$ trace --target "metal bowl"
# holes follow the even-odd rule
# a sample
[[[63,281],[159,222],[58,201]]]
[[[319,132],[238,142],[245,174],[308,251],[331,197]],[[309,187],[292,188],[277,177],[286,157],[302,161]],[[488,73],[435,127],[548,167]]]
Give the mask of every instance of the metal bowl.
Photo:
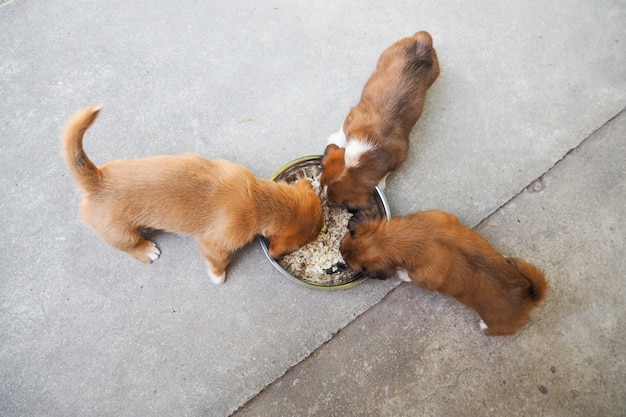
[[[313,282],[305,277],[300,277],[293,275],[282,267],[278,262],[270,257],[269,252],[269,241],[265,238],[261,236],[260,243],[262,248],[269,261],[278,271],[291,280],[305,287],[322,290],[333,290],[350,288],[364,281],[368,277],[362,273],[353,273],[344,279],[338,280],[331,280],[327,285],[317,282]],[[286,164],[273,174],[270,180],[277,181],[284,181],[288,183],[293,183],[302,178],[313,179],[322,172],[321,155],[312,155],[299,158]],[[371,201],[372,210],[382,216],[386,216],[389,220],[391,216],[389,205],[380,187],[376,187]]]

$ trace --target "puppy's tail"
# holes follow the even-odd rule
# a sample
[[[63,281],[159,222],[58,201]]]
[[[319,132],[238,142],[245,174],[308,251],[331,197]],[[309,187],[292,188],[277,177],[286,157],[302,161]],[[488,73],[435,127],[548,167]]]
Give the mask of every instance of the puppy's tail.
[[[426,31],[418,31],[412,36],[415,40],[416,44],[415,54],[418,56],[422,56],[427,57],[432,49],[433,45],[433,41],[431,35]]]
[[[507,258],[507,262],[521,274],[530,284],[527,295],[528,299],[532,301],[533,304],[538,304],[545,298],[549,285],[543,273],[537,268],[531,264],[519,258]]]
[[[408,63],[404,70],[410,75],[417,76],[426,71],[431,72],[433,82],[439,73],[439,67],[436,52],[433,46],[433,41],[431,35],[425,31],[419,31],[413,35],[412,47],[407,52],[409,56]]]
[[[74,180],[78,183],[79,187],[86,191],[91,191],[98,187],[101,181],[101,172],[88,157],[84,151],[82,144],[84,135],[86,131],[96,119],[101,108],[99,107],[88,107],[76,113],[67,124],[62,139],[63,155],[70,174]]]

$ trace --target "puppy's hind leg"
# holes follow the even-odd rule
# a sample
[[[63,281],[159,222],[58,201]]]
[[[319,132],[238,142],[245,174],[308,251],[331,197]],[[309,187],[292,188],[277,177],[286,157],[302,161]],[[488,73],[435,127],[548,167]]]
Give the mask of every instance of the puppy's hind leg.
[[[151,263],[155,260],[158,259],[161,253],[155,242],[146,239],[141,236],[139,230],[133,230],[115,234],[109,233],[106,235],[99,233],[102,238],[109,244],[117,249],[124,251],[128,253],[140,261],[146,263]]]
[[[488,326],[482,318],[479,323],[480,330],[487,336],[499,336],[512,335],[516,333],[519,328],[513,324],[499,323],[493,323]]]
[[[198,243],[207,264],[207,272],[212,283],[217,284],[221,284],[225,282],[226,276],[225,270],[229,263],[232,255],[232,252],[215,243],[214,241],[198,239]]]
[[[128,225],[120,225],[113,222],[106,221],[106,218],[101,217],[96,213],[92,214],[83,209],[83,218],[91,227],[106,243],[119,250],[125,251],[140,261],[146,263],[150,263],[159,258],[161,253],[155,242],[143,238],[140,233],[141,228],[135,227],[128,227]]]
[[[161,252],[155,242],[141,237],[139,241],[133,248],[133,252],[128,252],[136,258],[142,261],[142,262],[151,263],[156,260],[160,257]]]

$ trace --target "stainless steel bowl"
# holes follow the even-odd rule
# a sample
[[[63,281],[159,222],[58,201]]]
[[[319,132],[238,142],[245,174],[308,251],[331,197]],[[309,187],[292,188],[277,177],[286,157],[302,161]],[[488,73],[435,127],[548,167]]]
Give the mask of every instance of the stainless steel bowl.
[[[288,183],[294,182],[302,178],[312,179],[322,172],[321,155],[312,155],[299,158],[286,164],[273,174],[270,180],[277,181],[284,181]],[[333,290],[350,288],[364,281],[368,277],[362,273],[355,273],[343,280],[335,280],[327,285],[311,282],[304,277],[294,276],[286,270],[275,260],[270,257],[269,252],[269,245],[267,239],[260,237],[260,243],[262,248],[268,259],[278,271],[291,280],[306,287],[322,290]],[[376,186],[372,201],[372,210],[383,216],[390,218],[391,214],[389,206],[385,196],[380,188]]]

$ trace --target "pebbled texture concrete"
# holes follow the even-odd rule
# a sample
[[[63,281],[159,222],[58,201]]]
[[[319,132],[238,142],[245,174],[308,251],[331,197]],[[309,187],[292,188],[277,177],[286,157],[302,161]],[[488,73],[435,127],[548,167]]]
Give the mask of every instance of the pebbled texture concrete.
[[[498,345],[505,345],[491,369],[498,377],[526,361],[516,358],[516,343],[541,345],[539,366],[557,367],[540,378],[525,367],[517,377],[498,378],[520,387],[496,410],[519,409],[519,398],[529,398],[522,408],[529,416],[542,408],[536,403],[538,384],[559,393],[552,382],[576,365],[578,399],[594,394],[602,376],[607,387],[623,364],[623,333],[612,333],[622,312],[601,299],[601,286],[593,286],[599,260],[616,282],[624,281],[622,258],[606,252],[611,247],[590,220],[616,225],[614,242],[623,242],[623,210],[617,192],[625,177],[617,171],[610,182],[598,179],[593,187],[574,188],[576,181],[562,181],[553,203],[565,208],[594,201],[590,215],[542,218],[532,223],[537,235],[522,233],[509,222],[485,226],[501,216],[512,219],[501,207],[626,107],[626,7],[622,1],[518,2],[395,2],[393,8],[384,2],[205,2],[164,0],[158,3],[107,1],[32,2],[17,0],[0,3],[0,223],[3,232],[0,253],[0,416],[137,415],[229,415],[257,395],[312,354],[319,357],[319,347],[361,327],[353,322],[400,303],[408,312],[414,306],[404,293],[435,303],[424,315],[436,315],[441,335],[484,346],[483,359]],[[389,179],[387,193],[394,214],[435,207],[456,213],[463,222],[473,227],[495,212],[483,226],[496,245],[511,255],[526,256],[548,271],[557,298],[560,284],[572,275],[578,277],[562,290],[575,306],[549,302],[533,324],[518,339],[486,340],[476,332],[473,314],[446,300],[402,287],[385,298],[400,282],[367,282],[350,290],[331,293],[308,290],[286,280],[270,267],[256,241],[237,253],[223,287],[209,284],[199,252],[189,237],[160,233],[154,236],[164,255],[152,265],[144,265],[102,243],[78,218],[78,194],[59,156],[58,139],[66,119],[77,109],[90,104],[103,104],[103,113],[86,138],[86,150],[98,165],[112,159],[192,152],[245,164],[257,175],[267,177],[288,160],[323,151],[327,136],[336,131],[374,68],[378,56],[389,44],[422,28],[432,34],[443,72],[428,94],[425,111],[412,134],[412,146],[406,165]],[[427,398],[410,392],[395,397],[393,409],[408,413],[426,400],[449,402],[442,414],[476,409],[493,389],[462,371],[470,359],[461,343],[419,374],[432,393]],[[600,339],[587,338],[587,347],[570,348],[555,361],[547,335],[559,335],[583,319],[574,308],[608,318],[594,327],[586,320],[580,330]],[[609,159],[624,157],[623,130],[615,147],[579,168],[600,173]],[[453,383],[441,368],[477,392],[463,401],[442,393]],[[593,401],[615,411],[624,389],[618,382]],[[416,320],[406,339],[417,341],[424,330]],[[333,396],[317,401],[318,409],[332,413]],[[394,361],[393,351],[378,352],[376,362]],[[556,232],[562,223],[577,239]],[[343,379],[367,392],[360,381]],[[573,401],[572,395],[559,398],[564,405]],[[612,360],[609,377],[601,371]],[[619,290],[609,294],[619,300]]]

